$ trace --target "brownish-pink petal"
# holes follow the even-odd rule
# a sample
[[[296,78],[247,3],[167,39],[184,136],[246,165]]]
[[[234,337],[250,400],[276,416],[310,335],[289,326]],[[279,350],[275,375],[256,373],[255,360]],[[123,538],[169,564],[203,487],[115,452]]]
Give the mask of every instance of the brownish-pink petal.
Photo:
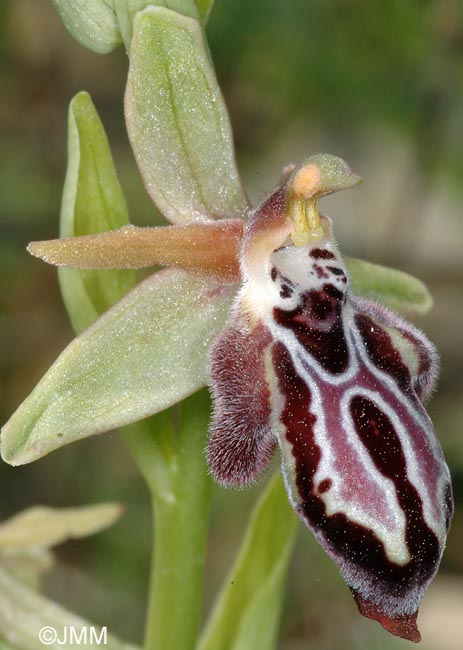
[[[29,243],[28,249],[30,253],[53,265],[93,269],[124,268],[138,268],[154,266],[174,266],[182,269],[216,277],[226,282],[237,282],[239,278],[238,254],[243,232],[243,222],[239,220],[223,220],[185,226],[172,226],[152,228],[144,228],[128,226],[118,230],[98,234]]]

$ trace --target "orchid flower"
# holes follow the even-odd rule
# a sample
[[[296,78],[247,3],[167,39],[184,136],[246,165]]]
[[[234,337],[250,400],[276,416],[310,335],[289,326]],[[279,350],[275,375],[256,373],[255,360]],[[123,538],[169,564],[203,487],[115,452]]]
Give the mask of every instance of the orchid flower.
[[[320,197],[355,186],[360,180],[340,158],[322,153],[286,170],[281,185],[253,211],[243,193],[234,161],[228,122],[196,21],[153,6],[135,16],[126,101],[128,131],[147,190],[171,226],[141,229],[129,224],[109,232],[79,236],[65,225],[62,239],[29,244],[29,252],[55,265],[88,269],[142,268],[157,265],[168,267],[143,280],[73,341],[2,430],[2,456],[13,465],[31,462],[63,444],[133,422],[169,407],[208,383],[215,401],[207,453],[211,473],[222,485],[242,487],[254,482],[266,469],[277,445],[280,449],[281,468],[291,506],[339,567],[363,615],[376,620],[395,635],[419,642],[416,617],[423,594],[435,574],[441,558],[452,512],[450,477],[442,452],[423,404],[437,381],[437,354],[425,335],[397,314],[374,301],[380,282],[411,286],[419,293],[423,285],[403,274],[340,256],[329,219],[317,210]],[[167,88],[175,93],[175,75],[182,77],[182,103],[171,123],[160,120],[169,112]],[[71,173],[65,194],[74,204],[79,178]],[[154,66],[152,51],[162,39],[157,55],[170,51],[171,58]],[[71,123],[75,141],[80,137],[75,103]],[[182,120],[198,129],[196,134],[182,127]],[[165,160],[159,160],[159,151],[167,152]],[[202,151],[195,145],[206,140]],[[199,106],[195,92],[204,100]]]
[[[215,404],[207,454],[212,475],[223,485],[241,487],[254,482],[267,467],[277,444],[280,448],[282,471],[291,505],[339,567],[356,600],[361,613],[380,622],[390,632],[417,642],[416,614],[424,592],[439,566],[452,511],[450,479],[443,455],[422,402],[430,393],[437,376],[437,355],[431,342],[416,328],[385,307],[351,292],[348,271],[333,238],[331,220],[318,212],[317,201],[322,196],[357,184],[360,180],[341,159],[326,154],[313,156],[292,171],[287,181],[250,214],[245,227],[237,220],[152,229],[125,228],[111,233],[30,244],[29,251],[52,263],[98,268],[152,264],[174,265],[216,283],[208,295],[219,295],[240,283],[227,323],[211,347],[209,380]],[[157,309],[163,304],[153,295]],[[155,277],[162,284],[162,272]]]

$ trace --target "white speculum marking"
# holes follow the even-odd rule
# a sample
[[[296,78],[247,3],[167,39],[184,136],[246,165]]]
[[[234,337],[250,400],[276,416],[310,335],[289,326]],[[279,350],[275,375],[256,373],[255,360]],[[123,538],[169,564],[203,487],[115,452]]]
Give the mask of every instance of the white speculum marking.
[[[388,406],[381,398],[381,403],[387,406],[388,412],[384,411],[390,419],[399,437],[400,443],[405,456],[407,477],[420,496],[423,508],[423,516],[426,523],[441,540],[445,535],[446,527],[444,514],[442,508],[437,508],[440,518],[436,519],[432,504],[436,498],[443,503],[445,490],[450,478],[448,469],[433,431],[432,424],[424,410],[418,411],[415,404],[401,391],[396,382],[391,376],[377,368],[371,361],[365,349],[359,331],[354,327],[351,334],[355,339],[357,352],[362,362],[372,374],[379,378],[381,384],[386,387],[407,411],[416,424],[425,434],[425,442],[431,446],[433,458],[438,459],[441,470],[441,476],[438,488],[439,495],[433,498],[422,478],[422,472],[416,461],[418,450],[414,450],[410,436],[403,426],[395,411]]]
[[[298,354],[286,346],[297,373],[309,387],[312,399],[310,409],[317,416],[314,426],[314,440],[322,452],[318,468],[313,478],[314,489],[324,478],[330,478],[332,482],[330,489],[318,496],[324,501],[328,517],[337,513],[345,513],[350,520],[372,530],[383,543],[389,560],[398,564],[405,564],[411,559],[405,541],[405,528],[406,518],[398,502],[393,481],[380,473],[377,469],[363,444],[359,443],[351,420],[348,427],[344,421],[344,430],[354,454],[358,455],[362,465],[374,481],[377,488],[383,492],[389,515],[384,523],[371,513],[362,508],[354,501],[345,500],[341,495],[344,481],[349,478],[335,470],[335,453],[326,430],[323,401],[319,387],[314,379],[306,372],[299,359],[304,352],[300,349]],[[300,499],[296,485],[295,464],[292,444],[287,441],[286,429],[281,420],[285,402],[285,396],[280,392],[269,349],[266,355],[266,376],[272,398],[271,419],[272,432],[278,440],[281,449],[285,480],[294,506],[299,505]],[[344,415],[346,409],[341,404],[341,411]]]
[[[354,455],[356,455],[366,472],[373,480],[377,489],[383,493],[389,516],[384,522],[361,506],[354,500],[347,500],[342,497],[343,484],[347,480],[355,480],[355,477],[347,477],[335,470],[335,453],[330,438],[327,433],[324,406],[320,388],[312,377],[304,373],[304,380],[308,385],[312,395],[312,412],[318,414],[314,427],[314,438],[321,451],[320,463],[314,476],[314,485],[318,484],[325,478],[331,478],[332,484],[328,491],[319,495],[325,504],[327,516],[342,512],[352,521],[372,530],[383,543],[389,560],[400,565],[405,564],[411,559],[405,541],[405,533],[406,517],[398,502],[394,482],[382,474],[376,467],[364,445],[359,442],[353,423],[348,414],[351,396],[359,394],[357,388],[347,391],[339,406],[343,421],[343,430]],[[295,363],[296,372],[302,376],[300,363]]]
[[[410,557],[405,541],[406,517],[398,502],[394,482],[385,476],[377,469],[363,444],[359,443],[352,420],[346,414],[346,403],[341,405],[344,428],[349,446],[377,487],[383,493],[389,516],[383,522],[355,501],[343,498],[342,490],[346,477],[335,470],[335,453],[327,433],[322,395],[312,373],[316,373],[321,380],[332,385],[338,385],[351,382],[358,372],[357,353],[350,336],[346,336],[348,351],[348,368],[337,376],[330,373],[301,346],[293,332],[275,323],[272,312],[275,307],[289,311],[296,309],[299,303],[301,294],[311,290],[321,290],[327,282],[336,285],[338,289],[344,292],[346,286],[341,277],[333,275],[326,267],[335,266],[347,274],[344,266],[338,258],[328,260],[320,259],[315,262],[310,258],[308,249],[288,247],[275,252],[270,258],[269,268],[278,270],[278,281],[268,279],[266,293],[272,288],[272,300],[265,301],[267,309],[262,310],[261,314],[275,341],[280,341],[288,351],[297,373],[309,387],[312,397],[311,410],[317,417],[314,426],[314,438],[321,451],[320,463],[313,478],[314,491],[324,478],[332,479],[330,489],[318,496],[324,501],[327,516],[339,513],[345,513],[350,520],[372,530],[383,543],[389,560],[400,565],[406,564]],[[295,464],[292,445],[287,441],[285,428],[281,421],[281,416],[284,406],[284,397],[279,390],[270,354],[266,358],[267,378],[272,397],[272,429],[279,441],[285,469],[284,473],[293,502],[297,505],[300,499],[296,485]],[[355,312],[348,301],[342,310],[343,330],[348,333]],[[285,284],[292,289],[289,297],[282,297],[279,292]],[[331,244],[324,249],[334,252]],[[315,264],[321,270],[317,273],[314,269]],[[257,292],[262,296],[263,287]]]

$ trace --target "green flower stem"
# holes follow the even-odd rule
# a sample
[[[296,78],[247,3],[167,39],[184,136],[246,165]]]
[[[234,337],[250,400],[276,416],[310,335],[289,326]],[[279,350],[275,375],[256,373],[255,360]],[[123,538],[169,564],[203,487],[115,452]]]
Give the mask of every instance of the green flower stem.
[[[289,563],[296,538],[298,521],[289,503],[280,472],[278,472],[267,484],[254,507],[246,532],[239,549],[234,563],[224,581],[208,619],[197,650],[275,650],[277,643],[279,625],[284,593],[284,586]]]
[[[199,631],[203,590],[203,582],[210,503],[211,480],[208,474],[204,452],[209,414],[209,398],[206,391],[201,391],[186,400],[176,409],[158,415],[125,428],[123,435],[151,491],[155,534],[154,538],[145,634],[145,650],[190,650],[195,647]]]

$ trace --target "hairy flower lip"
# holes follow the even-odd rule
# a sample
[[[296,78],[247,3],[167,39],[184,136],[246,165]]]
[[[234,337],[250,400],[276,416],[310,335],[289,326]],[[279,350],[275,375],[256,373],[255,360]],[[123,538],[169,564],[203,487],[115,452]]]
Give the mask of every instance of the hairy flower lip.
[[[331,235],[330,220],[315,213],[313,223],[295,223],[290,211],[329,187],[321,182],[310,165],[304,164],[292,173],[306,175],[294,190],[291,181],[275,190],[250,216],[241,251],[242,284],[228,324],[214,344],[211,359],[211,387],[216,404],[207,455],[213,475],[220,483],[242,487],[255,481],[269,464],[277,441],[280,448],[283,473],[291,505],[341,571],[363,615],[379,622],[388,632],[414,642],[421,640],[415,619],[425,590],[434,576],[443,551],[451,510],[450,479],[443,455],[421,401],[436,375],[434,348],[421,332],[395,314],[367,300],[357,301],[350,291],[348,270]],[[321,237],[311,236],[310,229],[323,224]],[[293,233],[302,234],[301,241],[294,241]]]

